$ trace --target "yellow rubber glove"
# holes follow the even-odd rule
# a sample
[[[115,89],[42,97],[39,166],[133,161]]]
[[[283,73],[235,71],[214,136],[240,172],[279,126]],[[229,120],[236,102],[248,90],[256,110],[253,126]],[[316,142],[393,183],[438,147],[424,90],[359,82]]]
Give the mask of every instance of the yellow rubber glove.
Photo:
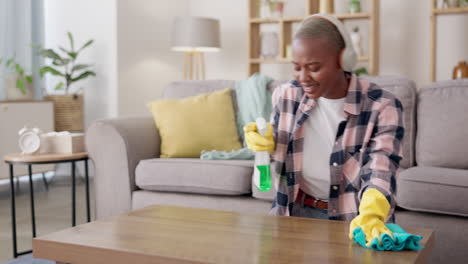
[[[393,237],[390,230],[384,225],[385,221],[387,218],[390,209],[390,205],[384,195],[376,189],[372,188],[366,190],[363,195],[359,207],[359,215],[352,220],[350,224],[350,231],[349,235],[350,239],[353,239],[353,232],[355,228],[360,227],[364,233],[366,237],[366,245],[370,246],[371,241],[376,237],[381,243],[380,239],[381,235],[385,233]]]
[[[264,136],[260,135],[258,132],[257,127],[255,122],[251,122],[243,127],[245,135],[245,140],[247,144],[247,147],[253,151],[263,151],[274,152],[275,144],[273,136],[273,129],[270,123],[267,123],[267,131]]]

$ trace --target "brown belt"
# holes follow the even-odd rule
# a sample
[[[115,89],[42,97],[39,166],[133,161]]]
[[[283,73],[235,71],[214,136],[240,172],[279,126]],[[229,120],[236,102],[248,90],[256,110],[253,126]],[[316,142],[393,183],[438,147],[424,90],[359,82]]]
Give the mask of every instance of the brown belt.
[[[303,202],[303,204],[308,206],[313,207],[324,210],[328,210],[328,202],[326,202],[319,200],[316,199],[312,196],[307,194],[300,189],[296,199],[296,203],[302,204],[302,200]]]

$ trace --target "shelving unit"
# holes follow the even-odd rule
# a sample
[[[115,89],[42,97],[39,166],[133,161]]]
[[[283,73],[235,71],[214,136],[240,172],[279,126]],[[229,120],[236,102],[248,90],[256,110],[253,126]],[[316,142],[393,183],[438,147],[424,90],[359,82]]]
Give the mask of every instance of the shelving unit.
[[[468,14],[468,7],[448,8],[437,8],[437,0],[432,0],[431,21],[431,31],[430,54],[430,78],[432,82],[436,81],[436,76],[437,54],[437,17],[441,15],[460,14]]]
[[[248,0],[249,16],[248,20],[249,28],[248,34],[249,52],[248,50],[249,67],[248,72],[249,76],[256,72],[260,72],[260,65],[270,63],[290,63],[292,59],[286,57],[287,46],[292,43],[292,36],[293,24],[301,21],[311,14],[318,13],[319,7],[319,0],[305,0],[306,11],[304,16],[295,17],[265,18],[260,18],[258,6],[262,0]],[[380,5],[379,0],[368,0],[368,12],[349,14],[331,14],[342,21],[349,20],[367,20],[369,23],[369,49],[367,55],[358,58],[358,62],[367,62],[368,66],[369,74],[373,75],[377,75],[379,71],[379,17]],[[261,32],[260,28],[262,24],[279,24],[279,55],[275,58],[261,58],[260,54]]]

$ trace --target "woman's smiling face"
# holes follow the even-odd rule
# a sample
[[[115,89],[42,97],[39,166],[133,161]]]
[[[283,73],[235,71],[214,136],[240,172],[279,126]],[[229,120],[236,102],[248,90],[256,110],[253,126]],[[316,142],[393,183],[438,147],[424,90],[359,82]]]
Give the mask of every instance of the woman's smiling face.
[[[335,47],[327,40],[323,38],[298,38],[293,40],[292,51],[293,62],[294,68],[293,75],[296,81],[299,82],[306,95],[310,98],[317,99],[320,97],[334,99],[343,97],[343,92],[339,85],[339,78],[343,78],[344,73],[339,62],[339,55]]]

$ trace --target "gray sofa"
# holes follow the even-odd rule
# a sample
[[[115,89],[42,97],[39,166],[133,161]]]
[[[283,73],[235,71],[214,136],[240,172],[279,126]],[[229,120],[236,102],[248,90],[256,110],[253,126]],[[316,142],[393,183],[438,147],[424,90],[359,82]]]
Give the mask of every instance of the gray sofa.
[[[381,76],[366,78],[395,94],[402,102],[404,109],[405,136],[403,146],[402,170],[397,181],[397,202],[399,207],[396,213],[396,220],[399,225],[430,228],[436,231],[436,241],[431,262],[436,263],[447,261],[454,263],[468,259],[468,253],[465,249],[468,243],[468,142],[466,138],[468,125],[468,79],[435,83],[418,91],[412,81],[402,77]],[[185,206],[264,214],[268,213],[274,193],[259,193],[251,185],[253,161],[204,161],[197,159],[159,159],[160,137],[150,114],[140,117],[126,117],[96,121],[87,130],[86,143],[89,154],[95,165],[96,217],[100,218],[120,214],[130,210],[156,204]],[[163,98],[182,98],[234,86],[234,81],[183,81],[171,83],[164,89]],[[277,81],[270,84],[269,89],[273,89],[283,82]]]

